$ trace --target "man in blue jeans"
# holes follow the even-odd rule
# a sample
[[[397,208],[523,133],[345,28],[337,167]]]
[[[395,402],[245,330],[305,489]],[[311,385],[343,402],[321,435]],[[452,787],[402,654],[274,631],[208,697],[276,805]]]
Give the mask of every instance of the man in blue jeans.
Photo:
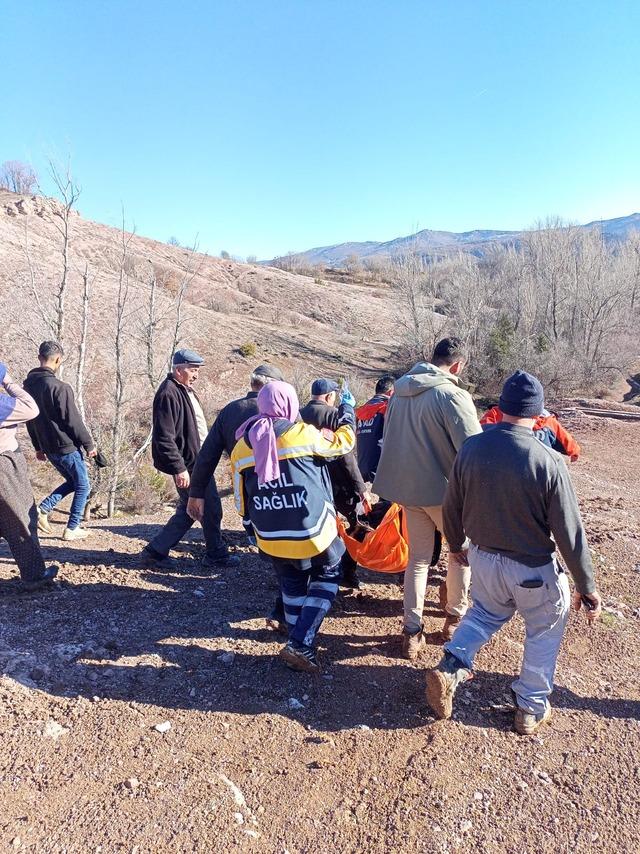
[[[83,451],[90,457],[94,457],[97,451],[91,436],[77,408],[72,387],[57,376],[64,354],[61,345],[55,341],[45,341],[40,346],[38,355],[40,367],[29,372],[24,384],[25,389],[37,403],[40,413],[37,418],[27,423],[27,428],[38,459],[42,461],[48,460],[65,479],[38,507],[38,528],[47,533],[54,532],[47,516],[63,498],[73,493],[73,498],[63,539],[68,541],[83,540],[90,535],[81,525],[90,489],[88,473]]]

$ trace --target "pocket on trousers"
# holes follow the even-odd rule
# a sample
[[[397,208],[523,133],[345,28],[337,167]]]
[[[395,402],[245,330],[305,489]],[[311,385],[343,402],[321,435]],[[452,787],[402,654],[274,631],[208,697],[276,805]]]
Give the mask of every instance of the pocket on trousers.
[[[517,610],[523,615],[527,614],[536,617],[550,625],[554,624],[563,614],[565,610],[565,603],[561,592],[556,585],[549,585],[541,580],[524,581],[522,585],[515,585],[514,594]]]
[[[517,608],[522,612],[535,610],[548,603],[550,606],[549,592],[543,581],[531,581],[515,586],[514,593]]]

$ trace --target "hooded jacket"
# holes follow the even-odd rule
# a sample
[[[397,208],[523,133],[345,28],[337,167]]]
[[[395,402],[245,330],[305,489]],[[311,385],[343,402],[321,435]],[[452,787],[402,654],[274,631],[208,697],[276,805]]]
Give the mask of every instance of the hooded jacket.
[[[35,401],[39,409],[39,414],[35,419],[28,422],[27,427],[34,448],[48,456],[52,454],[67,455],[83,448],[88,453],[96,447],[76,405],[73,391],[70,385],[59,379],[53,370],[45,367],[39,367],[30,371],[24,383],[24,388]]]
[[[374,483],[374,491],[383,498],[396,502],[404,506],[439,506],[443,502],[449,475],[457,453],[468,437],[482,432],[471,396],[457,376],[429,363],[418,363],[406,374],[396,382],[386,413],[382,451]]]

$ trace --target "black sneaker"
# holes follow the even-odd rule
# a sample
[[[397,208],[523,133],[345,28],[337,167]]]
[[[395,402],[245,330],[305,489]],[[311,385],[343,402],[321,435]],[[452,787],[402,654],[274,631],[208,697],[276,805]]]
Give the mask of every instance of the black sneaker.
[[[42,588],[49,585],[56,577],[58,573],[58,566],[52,566],[47,568],[46,568],[42,576],[38,579],[23,582],[24,589],[31,592]]]
[[[291,640],[280,650],[279,657],[283,659],[289,668],[299,671],[314,673],[319,672],[320,668],[314,649]]]
[[[344,571],[342,578],[339,583],[340,587],[351,589],[359,590],[361,585],[360,581],[357,575],[357,569],[355,568]]]
[[[156,570],[171,570],[175,568],[175,562],[168,556],[162,555],[150,546],[145,546],[139,555],[139,560],[141,565],[145,568]]]
[[[227,553],[217,558],[211,558],[207,557],[203,558],[201,566],[204,570],[211,569],[216,569],[224,567],[231,567],[238,566],[241,562],[240,557],[234,554]]]

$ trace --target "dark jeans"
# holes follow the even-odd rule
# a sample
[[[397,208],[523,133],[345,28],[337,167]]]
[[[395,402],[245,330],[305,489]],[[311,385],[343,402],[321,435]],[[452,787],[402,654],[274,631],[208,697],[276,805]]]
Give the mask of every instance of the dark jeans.
[[[205,556],[203,562],[206,566],[208,561],[214,562],[227,556],[228,552],[221,535],[222,507],[214,479],[212,477],[205,492],[204,501],[204,516],[202,524],[206,548]],[[189,494],[189,489],[177,489],[179,501],[174,514],[159,533],[149,544],[150,548],[164,557],[168,556],[170,550],[177,545],[194,523],[186,510]]]
[[[48,514],[67,495],[74,493],[67,524],[68,529],[74,529],[78,527],[83,517],[90,490],[90,485],[86,463],[80,451],[77,450],[69,454],[48,454],[47,458],[60,474],[65,477],[65,481],[40,503],[40,510]]]

